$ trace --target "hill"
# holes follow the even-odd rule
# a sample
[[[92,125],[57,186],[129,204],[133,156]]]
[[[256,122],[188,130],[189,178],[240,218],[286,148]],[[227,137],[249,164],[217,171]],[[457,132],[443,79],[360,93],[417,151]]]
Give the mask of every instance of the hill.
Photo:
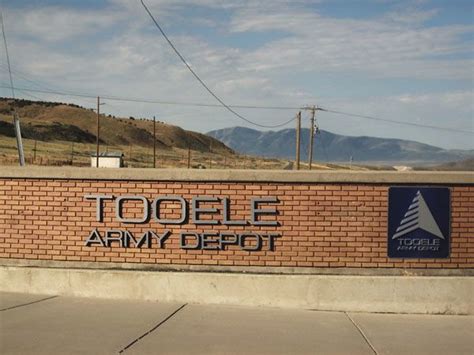
[[[313,152],[315,160],[323,161],[346,162],[352,159],[358,162],[411,162],[419,164],[425,162],[440,162],[455,161],[474,156],[474,151],[448,150],[422,143],[407,140],[370,137],[364,136],[360,137],[344,136],[321,130],[315,137],[315,146]],[[262,131],[241,127],[234,127],[207,132],[209,136],[216,138],[239,153],[271,157],[294,159],[296,142],[295,129],[285,129],[278,131]],[[307,159],[309,144],[309,129],[301,129],[301,149],[302,159]]]
[[[106,115],[101,115],[101,151],[119,151],[125,154],[125,166],[147,168],[155,166],[159,168],[211,168],[224,169],[228,168],[239,169],[282,169],[289,164],[286,160],[261,158],[239,155],[219,141],[209,136],[157,121],[156,127],[157,141],[156,156],[153,151],[153,121],[147,119],[123,118]],[[96,150],[96,114],[93,110],[66,103],[16,100],[15,105],[21,119],[21,125],[25,158],[28,165],[61,165],[90,166],[90,154]],[[0,98],[0,166],[18,164],[18,155],[12,122],[11,107],[13,100],[8,98]]]
[[[93,110],[70,104],[47,102],[41,102],[25,100],[16,100],[17,111],[21,119],[22,136],[26,139],[30,139],[42,141],[66,141],[80,143],[94,143],[96,139],[96,114]],[[147,119],[121,118],[108,115],[101,115],[100,136],[101,144],[109,146],[128,145],[147,147],[153,146],[153,122]],[[199,133],[185,130],[179,127],[156,121],[156,130],[157,147],[161,149],[182,148],[202,152],[213,151],[222,154],[233,154],[232,150],[219,141],[209,136]],[[0,135],[14,138],[14,131],[11,116],[11,106],[14,100],[6,98],[0,98]]]

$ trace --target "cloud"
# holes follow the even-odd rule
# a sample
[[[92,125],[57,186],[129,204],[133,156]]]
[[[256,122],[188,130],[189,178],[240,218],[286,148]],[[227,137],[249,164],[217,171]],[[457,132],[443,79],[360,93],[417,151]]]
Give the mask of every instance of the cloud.
[[[229,104],[279,105],[300,106],[315,103],[346,111],[400,120],[415,120],[428,124],[445,125],[448,116],[453,127],[468,128],[472,123],[472,93],[463,89],[448,89],[442,94],[430,92],[432,86],[415,93],[411,90],[399,95],[371,92],[361,97],[356,83],[351,82],[350,75],[380,79],[381,87],[387,93],[390,79],[423,80],[465,81],[472,77],[473,61],[462,54],[471,53],[471,44],[464,38],[473,32],[474,26],[466,25],[422,26],[423,21],[436,15],[435,11],[414,14],[410,20],[403,12],[384,13],[369,19],[343,19],[321,14],[314,2],[286,1],[155,0],[146,2],[167,30],[179,23],[180,33],[170,31],[170,37],[192,67],[215,92]],[[161,37],[137,1],[109,0],[105,7],[94,10],[79,10],[66,7],[30,8],[22,9],[21,21],[11,22],[15,10],[8,11],[8,30],[14,67],[39,81],[53,83],[55,88],[98,94],[107,94],[125,97],[216,103],[192,76]],[[116,102],[111,101],[103,109],[111,113],[138,117],[155,115],[187,128],[204,131],[243,123],[224,110]],[[471,147],[470,138],[447,134],[439,138],[440,132],[423,132],[398,126],[387,129],[387,125],[320,116],[325,127],[339,133],[401,136],[447,146]],[[244,115],[263,124],[283,122],[290,118],[295,112],[241,110]],[[346,93],[351,89],[355,95],[327,94],[316,85],[322,75],[329,75],[343,85]],[[195,6],[206,7],[227,14],[217,20],[187,14]],[[211,27],[215,33],[207,37],[196,31],[192,22]],[[38,94],[42,97],[63,101],[77,99]],[[264,39],[251,46],[239,46],[239,41],[252,43],[255,37]],[[226,38],[238,37],[240,41],[215,40],[219,36]],[[33,85],[17,77],[15,82],[28,86]]]
[[[54,42],[68,40],[85,35],[89,35],[100,32],[124,19],[126,14],[122,12],[114,11],[100,11],[69,9],[69,8],[55,6],[49,7],[18,9],[9,13],[8,20],[9,29],[14,33],[18,33],[23,37],[35,38],[47,42]]]
[[[410,7],[411,8],[406,8],[402,10],[389,13],[386,16],[387,19],[392,21],[397,22],[404,24],[420,24],[429,20],[436,16],[439,12],[439,9],[421,10]]]
[[[395,100],[407,105],[421,106],[426,107],[436,107],[446,111],[450,111],[454,110],[468,114],[474,111],[474,91],[453,91],[443,93],[415,95],[411,94],[400,95],[394,98]],[[472,131],[472,126],[473,122],[471,120],[470,125]],[[469,127],[464,127],[465,129],[469,129]]]
[[[393,7],[383,16],[383,21],[390,21],[404,25],[420,25],[429,20],[432,20],[443,11],[439,8],[427,8],[429,5],[428,1],[422,0],[410,0],[406,1],[396,2],[391,6]]]
[[[426,94],[409,94],[390,96],[375,96],[366,98],[362,101],[351,98],[342,98],[326,99],[325,107],[331,109],[337,108],[338,111],[349,112],[386,119],[449,128],[473,132],[474,128],[472,116],[474,99],[474,93],[468,90],[464,91],[450,91]],[[474,143],[472,143],[472,133],[451,133],[447,131],[425,128],[417,128],[389,123],[373,121],[361,118],[348,117],[341,115],[336,115],[322,112],[319,116],[324,129],[335,130],[343,134],[354,135],[369,135],[385,137],[395,137],[428,143],[437,146],[456,148],[474,149]]]
[[[469,77],[473,61],[466,59],[446,59],[447,57],[472,51],[470,43],[462,40],[463,36],[474,33],[474,26],[462,25],[419,28],[410,24],[386,21],[386,15],[378,19],[362,20],[340,19],[322,16],[314,11],[308,11],[305,1],[295,4],[279,0],[270,7],[267,1],[242,3],[226,1],[226,7],[232,8],[230,23],[226,26],[204,18],[197,18],[192,21],[223,26],[220,30],[230,33],[246,33],[251,41],[252,33],[281,31],[288,35],[271,40],[252,50],[243,50],[226,46],[212,46],[195,37],[184,43],[185,56],[191,63],[196,62],[195,58],[209,58],[201,62],[215,68],[232,66],[232,70],[242,73],[262,73],[271,75],[275,72],[361,72],[373,77],[407,77],[452,79]],[[104,46],[91,37],[102,32],[107,28],[116,30],[114,37],[104,39],[115,44],[123,31],[130,40],[141,43],[143,36],[150,36],[150,31],[154,31],[150,21],[136,3],[120,0],[110,0],[110,6],[98,11],[78,10],[63,8],[30,9],[21,12],[19,23],[25,24],[21,28],[16,24],[13,30],[22,37],[31,37],[35,43],[71,40],[82,42],[82,46]],[[195,0],[169,1],[170,0],[149,1],[151,7],[159,7],[159,12],[167,21],[177,6],[196,5],[219,8],[224,6],[222,1],[214,0],[201,1]],[[139,52],[136,46],[131,47],[118,44],[123,56],[128,60],[135,56],[132,62],[149,63],[146,57],[139,58],[130,51]],[[141,13],[140,23],[127,16],[130,8]],[[157,42],[162,40],[158,33],[151,32]],[[424,12],[433,14],[434,10]],[[198,42],[198,47],[192,42]]]
[[[446,56],[472,52],[471,45],[462,40],[463,36],[474,33],[474,25],[459,25],[421,28],[393,23],[387,23],[384,18],[367,20],[352,20],[323,17],[318,14],[298,10],[288,13],[271,10],[263,13],[245,9],[236,13],[230,25],[230,31],[239,32],[258,32],[285,31],[289,35],[270,42],[250,53],[243,65],[250,71],[264,71],[279,70],[314,72],[331,72],[358,71],[374,77],[461,78],[468,77],[472,67],[471,60],[442,59]]]

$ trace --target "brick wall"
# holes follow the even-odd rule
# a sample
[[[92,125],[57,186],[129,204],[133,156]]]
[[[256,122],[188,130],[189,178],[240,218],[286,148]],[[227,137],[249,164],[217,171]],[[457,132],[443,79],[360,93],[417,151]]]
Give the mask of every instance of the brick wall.
[[[452,186],[451,191],[451,257],[447,259],[387,259],[387,207],[388,185],[373,184],[291,183],[174,182],[56,179],[5,179],[0,179],[0,258],[73,261],[203,265],[252,266],[386,268],[474,268],[474,185]],[[232,219],[248,219],[251,197],[277,196],[280,201],[277,207],[279,214],[275,219],[281,224],[277,227],[241,226],[203,226],[190,223],[182,225],[162,225],[153,220],[143,224],[128,224],[116,222],[113,203],[105,202],[103,222],[97,222],[95,201],[83,199],[90,194],[125,195],[143,195],[151,200],[159,195],[179,195],[188,200],[197,195],[230,197]],[[230,246],[225,250],[184,250],[180,248],[178,234],[183,230],[197,232],[216,231],[235,232],[278,233],[282,236],[276,239],[274,250],[243,251],[237,246]],[[100,233],[106,229],[120,229],[129,231],[137,236],[147,230],[161,231],[168,228],[172,233],[161,250],[155,245],[151,248],[122,248],[118,243],[110,247],[96,246],[85,246],[85,241],[95,227]],[[176,218],[180,213],[172,202],[162,205],[162,217]],[[124,204],[124,214],[131,217],[141,215],[141,208],[132,201]],[[205,207],[220,207],[208,202]]]

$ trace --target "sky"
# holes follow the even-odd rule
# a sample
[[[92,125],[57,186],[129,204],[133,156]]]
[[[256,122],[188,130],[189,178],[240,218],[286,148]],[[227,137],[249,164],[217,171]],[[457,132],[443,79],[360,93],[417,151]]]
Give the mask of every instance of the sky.
[[[425,125],[447,127],[472,132],[474,103],[473,85],[474,10],[472,1],[466,0],[392,0],[252,0],[143,0],[189,64],[218,96],[229,105],[250,105],[302,107],[316,105],[327,109]],[[167,44],[138,0],[3,0],[2,7],[14,82],[17,97],[75,103],[93,109],[97,100],[19,90],[33,89],[150,100],[208,103],[218,103],[201,86]],[[392,124],[318,111],[315,118],[319,127],[337,134],[408,139],[452,149],[474,149],[474,134]],[[244,122],[224,109],[103,100],[102,112],[125,117],[155,117],[162,121],[200,132],[235,126],[243,126],[260,129]],[[296,115],[297,110],[235,109],[238,113],[259,124],[272,125],[287,121]],[[5,50],[2,44],[0,62],[0,96],[11,96]],[[309,112],[303,111],[303,126],[309,126]]]

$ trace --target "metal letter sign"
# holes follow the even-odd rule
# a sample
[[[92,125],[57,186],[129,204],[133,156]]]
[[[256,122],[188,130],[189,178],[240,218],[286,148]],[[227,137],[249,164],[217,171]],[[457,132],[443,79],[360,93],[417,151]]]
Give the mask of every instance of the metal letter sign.
[[[154,223],[153,229],[143,230],[137,233],[123,229],[110,229],[100,230],[96,228],[91,231],[85,242],[85,246],[93,246],[110,247],[117,245],[122,248],[165,248],[166,242],[173,233],[166,225],[176,225],[191,224],[200,225],[259,226],[268,226],[277,227],[281,224],[276,220],[279,213],[276,207],[263,209],[261,205],[281,203],[276,196],[252,197],[249,202],[250,210],[246,219],[238,220],[231,219],[231,202],[229,197],[209,196],[194,196],[191,200],[191,210],[187,201],[181,196],[172,195],[158,196],[153,200],[141,195],[125,195],[121,196],[105,195],[84,195],[85,200],[96,200],[96,222],[104,222],[104,211],[106,203],[115,207],[115,221],[119,224],[147,224]],[[230,246],[240,247],[242,251],[274,250],[276,239],[282,236],[278,233],[248,232],[240,229],[238,233],[227,231],[220,232],[208,231],[181,231],[179,235],[180,249],[203,250],[225,250]],[[161,209],[167,201],[179,206],[179,217],[167,218]],[[127,201],[138,201],[138,207],[132,205],[135,209],[127,212]],[[203,207],[206,203],[214,205]]]
[[[392,258],[448,258],[450,253],[450,188],[434,187],[390,187],[389,192],[388,225],[388,256]]]

